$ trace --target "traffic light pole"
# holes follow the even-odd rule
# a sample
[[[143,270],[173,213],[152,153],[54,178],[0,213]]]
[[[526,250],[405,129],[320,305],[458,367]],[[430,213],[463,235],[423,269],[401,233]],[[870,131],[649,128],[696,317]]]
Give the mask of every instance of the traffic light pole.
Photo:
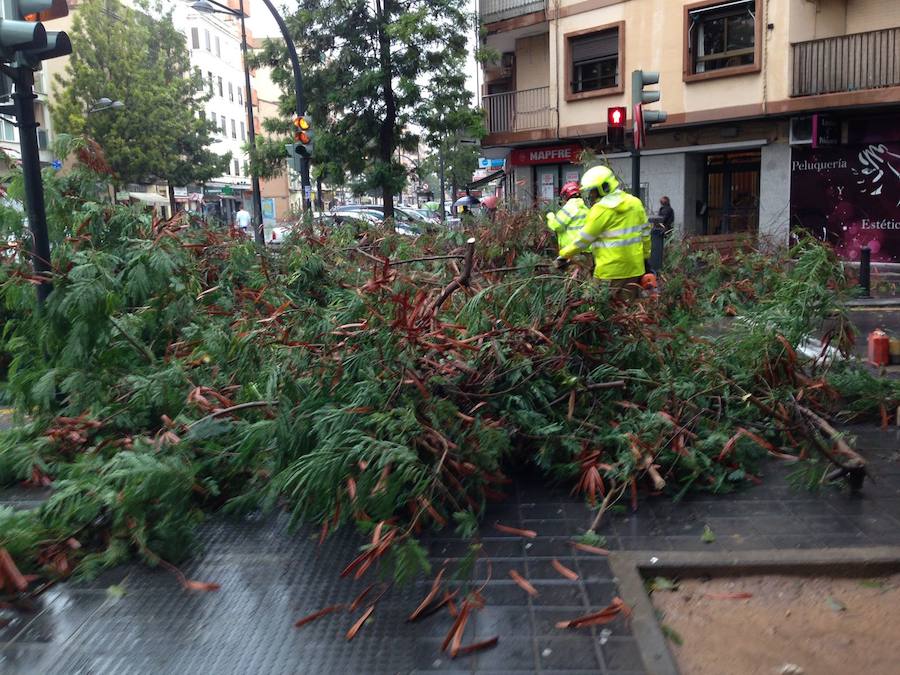
[[[37,287],[37,297],[40,304],[44,302],[52,290],[49,237],[47,224],[38,145],[36,132],[38,127],[34,112],[34,101],[36,97],[33,92],[34,74],[30,68],[20,67],[14,69],[15,92],[12,96],[19,130],[22,169],[24,182],[26,209],[32,240],[30,252],[35,274],[44,279]]]
[[[640,149],[633,145],[631,152],[631,174],[632,178],[631,183],[631,191],[632,195],[640,199],[640,180],[641,162]]]
[[[295,46],[287,26],[283,19],[270,0],[263,0],[279,27],[285,41],[293,72],[295,91],[295,112],[298,117],[303,117],[306,113],[306,104],[304,94],[302,75]],[[300,174],[303,193],[303,200],[304,210],[308,210],[312,207],[310,201],[311,195],[310,168],[310,161],[308,157],[301,157]]]

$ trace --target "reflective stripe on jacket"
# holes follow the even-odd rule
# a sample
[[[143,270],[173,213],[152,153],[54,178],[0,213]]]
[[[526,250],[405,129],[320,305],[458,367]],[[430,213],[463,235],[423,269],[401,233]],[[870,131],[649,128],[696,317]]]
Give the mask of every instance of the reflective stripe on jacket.
[[[564,206],[556,213],[547,213],[547,219],[548,227],[557,234],[558,244],[560,250],[570,245],[577,237],[578,232],[584,227],[588,210],[582,198],[575,197],[568,200]]]
[[[644,272],[644,260],[650,256],[650,226],[643,206],[639,199],[619,189],[593,204],[587,215],[584,227],[570,244],[560,250],[560,256],[570,258],[579,251],[592,250],[595,264],[594,277],[602,279],[620,279],[641,276]]]

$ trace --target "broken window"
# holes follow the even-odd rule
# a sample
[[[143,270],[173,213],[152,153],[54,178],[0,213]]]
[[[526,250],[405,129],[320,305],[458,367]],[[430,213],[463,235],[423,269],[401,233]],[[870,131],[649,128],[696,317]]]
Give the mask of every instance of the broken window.
[[[689,37],[692,62],[692,72],[696,74],[753,64],[755,59],[756,29],[755,0],[739,0],[690,11]]]

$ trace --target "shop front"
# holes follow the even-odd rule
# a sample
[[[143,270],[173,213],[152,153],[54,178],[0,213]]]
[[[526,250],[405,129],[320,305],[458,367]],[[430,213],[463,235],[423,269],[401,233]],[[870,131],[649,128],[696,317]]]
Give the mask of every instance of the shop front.
[[[567,182],[580,180],[580,167],[576,164],[580,158],[582,147],[579,143],[550,146],[540,146],[515,149],[510,153],[509,163],[514,173],[517,200],[521,202],[535,204],[548,203],[557,197],[560,187]]]
[[[845,143],[817,144],[793,149],[791,160],[791,220],[793,230],[803,230],[832,244],[841,259],[858,262],[862,247],[869,247],[872,262],[900,263],[900,132],[895,123],[896,117],[849,120],[846,125]]]

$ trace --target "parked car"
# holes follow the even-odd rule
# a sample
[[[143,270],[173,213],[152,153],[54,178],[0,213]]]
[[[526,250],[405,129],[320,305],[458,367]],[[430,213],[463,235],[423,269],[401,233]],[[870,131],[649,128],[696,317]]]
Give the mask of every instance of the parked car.
[[[326,214],[333,224],[339,225],[347,221],[362,221],[371,225],[379,226],[384,224],[384,217],[383,210],[378,210],[366,207],[352,209],[345,207],[337,207],[341,210],[336,210],[330,214]],[[417,236],[422,234],[423,228],[420,223],[415,223],[403,218],[395,218],[394,225],[396,233],[408,236]]]

